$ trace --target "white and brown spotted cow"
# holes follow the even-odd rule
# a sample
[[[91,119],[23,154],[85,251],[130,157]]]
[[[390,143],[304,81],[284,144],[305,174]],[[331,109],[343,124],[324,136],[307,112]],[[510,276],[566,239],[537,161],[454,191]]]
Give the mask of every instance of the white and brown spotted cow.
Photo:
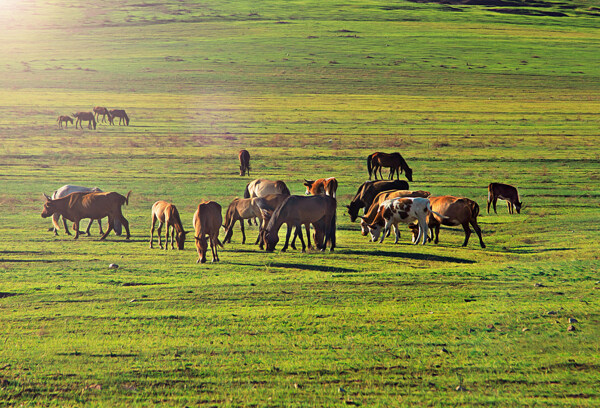
[[[396,234],[395,243],[397,243],[400,235],[398,225],[401,222],[407,224],[417,221],[420,229],[417,239],[414,243],[418,243],[419,239],[422,239],[422,245],[426,244],[428,234],[427,215],[432,212],[429,200],[426,198],[415,197],[417,198],[398,198],[384,201],[380,206],[373,222],[368,225],[372,241],[375,242],[381,234],[380,243],[382,242],[393,224]],[[438,214],[443,218],[446,216]]]

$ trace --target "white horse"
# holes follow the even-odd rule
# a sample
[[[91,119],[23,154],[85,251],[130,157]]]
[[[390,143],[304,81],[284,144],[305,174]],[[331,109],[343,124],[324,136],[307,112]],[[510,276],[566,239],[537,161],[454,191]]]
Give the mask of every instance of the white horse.
[[[64,197],[72,193],[77,192],[104,192],[97,187],[90,188],[86,187],[71,185],[65,185],[53,192],[51,199],[56,199]],[[59,228],[60,230],[58,223],[60,216],[59,214],[53,214],[52,218],[53,226],[54,227],[49,229],[49,231],[53,231],[57,236]],[[63,223],[66,235],[71,235],[71,234],[67,226],[66,220],[63,217]],[[92,224],[94,220],[92,219],[89,223],[86,232],[88,236],[90,235],[89,231]],[[103,231],[100,219],[97,219],[101,235]]]

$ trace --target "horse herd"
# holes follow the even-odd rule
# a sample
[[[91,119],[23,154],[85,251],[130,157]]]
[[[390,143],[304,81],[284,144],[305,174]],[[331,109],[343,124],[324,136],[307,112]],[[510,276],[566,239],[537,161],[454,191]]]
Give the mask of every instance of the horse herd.
[[[283,252],[290,246],[295,249],[295,240],[299,239],[304,253],[306,246],[301,228],[305,226],[308,248],[312,247],[310,230],[311,224],[314,231],[312,236],[315,248],[322,251],[329,247],[332,252],[336,245],[336,193],[338,182],[334,177],[304,181],[305,195],[292,195],[286,184],[280,180],[255,179],[246,185],[243,198],[235,198],[226,209],[224,223],[221,205],[214,201],[201,201],[193,216],[194,234],[199,263],[205,262],[209,242],[213,261],[219,261],[218,248],[231,241],[234,224],[239,221],[243,245],[246,240],[244,220],[250,225],[252,221],[260,227],[255,244],[268,251],[273,251],[279,240],[278,232],[284,223],[288,226]],[[464,247],[468,244],[472,226],[479,238],[481,247],[485,248],[477,218],[479,214],[479,205],[469,198],[445,195],[434,197],[426,190],[410,190],[407,182],[399,179],[399,173],[404,172],[407,178],[412,182],[412,170],[399,153],[388,154],[377,152],[367,158],[369,177],[374,173],[376,181],[368,180],[361,185],[347,208],[352,223],[358,218],[359,210],[363,209],[361,220],[361,233],[381,242],[394,228],[396,244],[400,237],[399,223],[408,224],[414,243],[439,242],[440,225],[463,227],[465,234]],[[120,236],[124,226],[129,240],[129,224],[122,214],[121,207],[128,203],[131,191],[126,196],[113,192],[103,192],[99,189],[67,185],[59,189],[50,197],[44,194],[45,200],[42,217],[52,217],[54,235],[60,228],[58,222],[62,215],[65,232],[70,235],[66,220],[72,221],[76,240],[80,233],[79,224],[82,219],[90,219],[86,232],[88,236],[93,221],[97,220],[103,240],[113,230]],[[154,203],[151,212],[150,248],[153,248],[155,226],[158,221],[158,243],[161,249],[168,249],[170,237],[171,250],[176,246],[183,251],[187,233],[175,205],[161,200]],[[500,183],[491,183],[488,187],[487,212],[492,204],[495,213],[497,199],[507,200],[510,215],[515,208],[519,214],[522,205],[515,187]],[[241,150],[238,155],[240,162],[240,175],[250,174],[250,156],[247,150]],[[377,180],[377,170],[381,174],[381,167],[390,167],[389,180]],[[101,220],[108,216],[108,230],[103,234]],[[226,235],[222,242],[218,238],[222,226]],[[162,226],[166,226],[164,247],[162,240]],[[429,228],[434,232],[429,236]]]
[[[62,129],[64,123],[67,128],[69,123],[73,124],[73,118],[75,118],[75,124],[76,130],[78,126],[83,129],[82,124],[83,120],[88,122],[88,129],[96,129],[97,123],[102,115],[102,122],[105,123],[108,116],[108,122],[112,125],[114,125],[114,118],[119,118],[119,125],[124,124],[129,126],[129,118],[125,110],[119,109],[114,109],[110,110],[105,107],[94,107],[92,112],[79,112],[72,114],[73,117],[66,115],[62,115],[57,118],[57,122],[60,129]]]

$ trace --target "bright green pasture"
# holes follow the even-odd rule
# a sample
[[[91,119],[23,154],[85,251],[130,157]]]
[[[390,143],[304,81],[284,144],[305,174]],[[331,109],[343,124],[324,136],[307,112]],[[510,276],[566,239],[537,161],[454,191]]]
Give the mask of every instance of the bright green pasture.
[[[599,230],[600,216],[600,91],[598,1],[478,6],[393,1],[245,1],[89,2],[0,0],[0,200],[4,209],[0,218],[0,406],[369,406],[599,406],[600,373]],[[150,207],[159,198],[177,204],[187,230],[199,201],[212,198],[225,207],[255,176],[285,180],[294,194],[304,194],[303,178],[338,177],[337,249],[333,252],[261,252],[253,244],[257,227],[247,227],[248,244],[242,245],[238,227],[217,264],[198,265],[192,238],[184,251],[149,250]],[[479,202],[485,250],[474,235],[464,249],[462,228],[442,228],[439,245],[413,246],[404,228],[399,245],[370,243],[345,213],[345,206],[366,177],[366,156],[376,150],[401,152],[415,172],[411,188],[469,197]],[[42,195],[68,183],[133,194],[123,213],[131,223],[131,241],[112,235],[103,243],[94,224],[91,237],[52,236],[49,219],[41,219]],[[97,130],[58,129],[55,117],[99,106],[126,109],[132,121],[129,127],[99,124]],[[517,185],[525,205],[521,215],[508,215],[504,201],[498,203],[498,214],[486,214],[486,187],[492,180]],[[251,152],[251,177],[239,177],[237,153],[243,147]]]

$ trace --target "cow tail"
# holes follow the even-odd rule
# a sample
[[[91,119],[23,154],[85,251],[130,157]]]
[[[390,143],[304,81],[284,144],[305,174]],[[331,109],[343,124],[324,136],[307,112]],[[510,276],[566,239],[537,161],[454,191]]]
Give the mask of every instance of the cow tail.
[[[372,171],[372,155],[369,155],[367,158],[367,167],[369,175],[369,180],[371,179]]]
[[[249,186],[249,182],[246,186],[244,193],[244,198],[250,198]]]

